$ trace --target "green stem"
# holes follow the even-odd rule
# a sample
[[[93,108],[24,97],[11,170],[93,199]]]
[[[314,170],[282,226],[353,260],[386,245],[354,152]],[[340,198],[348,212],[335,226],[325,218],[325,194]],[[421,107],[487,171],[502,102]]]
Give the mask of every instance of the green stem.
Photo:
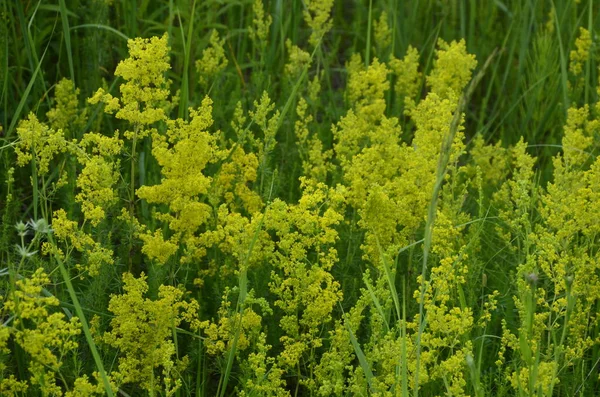
[[[432,198],[429,207],[425,230],[423,250],[423,258],[421,276],[419,306],[419,324],[416,341],[416,362],[414,392],[414,396],[418,397],[420,368],[421,348],[421,339],[426,323],[424,308],[424,304],[426,289],[426,281],[428,257],[431,249],[433,230],[436,217],[437,203],[445,177],[448,163],[450,159],[451,150],[455,135],[459,127],[463,110],[474,90],[497,53],[496,49],[490,56],[478,74],[474,77],[465,93],[460,98],[457,107],[450,125],[449,132],[442,144],[437,169],[437,176],[432,194]]]
[[[67,270],[63,262],[59,256],[55,254],[55,258],[58,264],[60,272],[65,283],[71,299],[75,308],[76,313],[81,322],[85,337],[91,352],[104,387],[106,393],[109,397],[113,397],[114,395],[100,356],[95,344],[85,316],[76,294]],[[49,241],[54,247],[55,243],[51,234],[49,234],[48,237]]]

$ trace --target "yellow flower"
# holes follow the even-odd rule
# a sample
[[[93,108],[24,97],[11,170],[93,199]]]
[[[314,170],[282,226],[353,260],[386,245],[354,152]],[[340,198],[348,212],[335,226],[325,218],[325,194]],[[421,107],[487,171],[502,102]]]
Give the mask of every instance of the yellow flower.
[[[105,217],[105,210],[117,202],[118,198],[115,188],[120,176],[119,169],[119,160],[114,158],[121,153],[123,142],[118,138],[118,130],[113,138],[94,133],[86,133],[78,145],[76,153],[79,163],[85,165],[77,177],[77,185],[79,192],[74,199],[81,204],[83,214],[85,219],[90,221],[93,226],[97,226]],[[87,153],[91,150],[91,155]]]
[[[187,243],[191,257],[201,253],[194,235],[202,225],[206,224],[210,216],[210,206],[203,202],[203,196],[207,195],[211,184],[212,178],[204,174],[204,169],[208,164],[217,160],[215,137],[206,130],[212,125],[212,102],[207,96],[198,110],[190,109],[190,121],[186,122],[181,119],[167,121],[167,135],[153,134],[152,153],[160,166],[163,177],[161,183],[153,186],[142,186],[137,191],[137,196],[152,204],[166,204],[169,208],[168,212],[159,214],[157,218],[167,223],[173,235],[158,248],[147,247],[142,250],[153,259],[159,259],[163,263],[169,255],[175,252],[174,246],[180,241]],[[143,238],[147,245],[157,241],[157,235],[147,234]]]
[[[39,268],[29,277],[16,281],[14,290],[10,292],[0,309],[0,316],[10,319],[8,323],[1,326],[0,339],[0,348],[4,349],[2,344],[11,337],[25,354],[24,358],[30,375],[29,382],[24,380],[18,381],[11,376],[0,381],[0,390],[5,396],[18,391],[23,392],[32,388],[39,389],[42,394],[57,394],[62,395],[62,391],[55,380],[60,376],[59,372],[67,355],[73,353],[78,348],[77,337],[81,332],[79,318],[73,317],[67,321],[64,312],[53,310],[59,306],[59,300],[52,295],[44,297],[43,288],[50,283],[50,279],[43,269]]]
[[[79,132],[74,130],[82,128],[84,124],[87,111],[86,109],[80,111],[78,97],[80,93],[79,87],[76,89],[72,81],[67,79],[63,79],[56,84],[55,91],[55,107],[46,113],[50,125],[53,129],[58,130],[68,131],[72,133]]]
[[[348,102],[352,104],[355,110],[358,115],[372,121],[376,120],[384,114],[386,105],[384,94],[390,87],[387,77],[389,71],[384,63],[380,63],[376,57],[368,68],[364,69],[360,66],[360,56],[352,58],[351,62],[348,66],[349,72],[347,91]]]
[[[254,0],[252,7],[253,13],[254,14],[253,23],[251,27],[249,27],[249,35],[252,41],[258,46],[262,48],[266,47],[267,41],[267,37],[269,33],[270,26],[272,22],[272,18],[270,14],[265,15],[264,5],[262,0]]]
[[[236,349],[239,351],[244,351],[253,346],[256,341],[260,339],[262,323],[262,316],[257,313],[253,306],[255,305],[261,309],[263,315],[273,313],[267,301],[263,298],[256,298],[254,290],[250,290],[247,295],[242,313],[231,310],[231,296],[232,290],[226,287],[222,296],[222,300],[218,312],[218,319],[215,321],[205,321],[198,324],[207,337],[206,342],[207,352],[211,355],[215,355],[226,354],[231,347],[235,338],[237,337],[237,344]]]
[[[199,324],[197,318],[198,304],[194,299],[185,300],[183,291],[175,287],[160,285],[158,293],[158,297],[155,301],[145,297],[148,290],[146,276],[142,273],[138,279],[127,273],[123,274],[124,294],[111,296],[108,308],[114,315],[110,323],[111,330],[104,334],[102,341],[119,350],[118,370],[110,374],[121,383],[133,383],[148,391],[163,390],[168,393],[174,393],[182,384],[176,369],[186,361],[175,359],[177,354],[173,340],[173,329],[185,321],[197,330]]]
[[[460,97],[462,91],[471,78],[472,70],[476,67],[477,63],[474,55],[468,54],[466,50],[466,45],[464,39],[458,42],[454,41],[448,44],[440,38],[437,43],[436,58],[434,63],[432,72],[427,77],[427,84],[431,88],[431,92],[435,93],[443,99],[456,98]]]
[[[313,116],[307,113],[307,103],[304,98],[300,98],[296,110],[298,116],[295,125],[295,130],[296,136],[299,142],[299,148],[303,171],[304,176],[313,179],[317,182],[326,182],[327,174],[333,170],[333,165],[330,160],[333,154],[332,150],[324,150],[323,143],[319,137],[311,134],[309,126],[314,121]]]
[[[402,97],[406,108],[412,108],[418,98],[422,75],[419,71],[419,54],[418,50],[409,45],[406,54],[402,60],[397,59],[392,57],[389,65],[392,72],[396,77],[396,83],[394,87],[396,94]]]
[[[383,11],[380,15],[379,19],[374,21],[374,40],[377,47],[380,51],[382,51],[389,47],[391,43],[393,34],[389,26],[388,21],[388,16],[387,12]]]
[[[289,55],[289,60],[285,67],[285,72],[288,77],[294,81],[299,77],[305,68],[309,68],[312,60],[310,54],[297,46],[292,44],[291,40],[287,38],[286,43],[286,48]]]
[[[290,395],[286,388],[286,381],[283,379],[285,372],[278,366],[273,357],[267,356],[272,346],[266,343],[266,335],[262,332],[258,338],[256,352],[250,353],[248,357],[248,364],[251,374],[248,378],[245,384],[242,384],[243,390],[238,394],[242,397],[256,395],[264,395],[280,397],[285,397]]]
[[[15,149],[17,156],[17,165],[23,166],[29,163],[35,157],[38,174],[43,175],[48,173],[49,169],[50,163],[57,154],[66,151],[67,147],[67,143],[64,137],[62,130],[54,130],[38,120],[34,114],[30,113],[27,120],[21,120],[16,130],[19,140]]]
[[[105,265],[112,265],[114,262],[112,255],[112,251],[104,247],[100,243],[95,241],[93,237],[78,226],[77,222],[68,219],[66,213],[62,208],[53,212],[52,227],[58,242],[65,244],[69,253],[73,248],[82,255],[82,263],[76,264],[77,269],[88,272],[90,276],[98,275],[101,267]],[[57,247],[53,247],[48,244],[43,250],[47,253],[55,253],[60,254],[63,252]]]
[[[331,10],[335,1],[331,0],[308,0],[304,2],[305,6],[303,13],[304,19],[311,30],[311,34],[309,38],[309,43],[315,48],[320,41],[324,36],[332,28],[332,22],[330,18]]]
[[[166,32],[161,38],[155,37],[148,39],[137,38],[128,40],[129,57],[119,63],[114,73],[126,82],[120,85],[121,99],[116,98],[100,89],[87,101],[92,104],[102,102],[106,103],[105,112],[110,113],[116,112],[116,117],[127,121],[134,126],[134,131],[126,131],[124,135],[129,139],[136,137],[143,137],[149,133],[144,127],[166,119],[166,114],[171,105],[168,100],[170,81],[166,80],[165,73],[170,69],[169,60],[168,36]]]
[[[217,31],[213,29],[210,36],[209,42],[209,46],[202,51],[202,58],[196,61],[196,69],[200,77],[200,84],[204,86],[208,85],[208,80],[213,78],[226,68],[228,61],[225,55],[225,51],[223,47],[225,43],[225,39],[219,40],[219,35]]]
[[[275,247],[276,251],[271,261],[274,267],[269,285],[271,292],[277,296],[274,304],[282,310],[284,314],[278,322],[284,334],[280,339],[283,344],[283,351],[279,354],[278,361],[282,368],[292,369],[298,366],[316,368],[317,364],[313,353],[323,345],[322,329],[333,321],[333,310],[342,299],[341,287],[330,272],[337,260],[337,252],[334,246],[339,236],[334,228],[343,219],[339,211],[343,204],[343,197],[338,191],[328,188],[322,183],[309,184],[307,180],[301,178],[303,193],[297,205],[289,205],[277,199],[268,208],[265,215],[265,229],[274,231],[279,239]],[[307,380],[304,385],[310,390],[314,390],[317,385]]]
[[[580,26],[579,31],[579,35],[575,41],[575,49],[570,52],[569,59],[569,71],[575,76],[580,76],[582,73],[585,65],[589,58],[592,41],[591,33],[586,29]]]

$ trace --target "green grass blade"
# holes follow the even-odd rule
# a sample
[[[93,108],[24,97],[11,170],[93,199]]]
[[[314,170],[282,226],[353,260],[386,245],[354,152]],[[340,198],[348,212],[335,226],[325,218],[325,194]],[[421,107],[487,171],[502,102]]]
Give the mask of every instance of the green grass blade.
[[[395,276],[392,272],[386,260],[385,255],[381,246],[378,237],[376,240],[377,246],[386,275],[386,276],[396,311],[398,321],[401,317],[400,305],[396,288],[395,283]]]
[[[406,281],[404,277],[402,279],[403,294],[402,315],[401,337],[402,341],[402,350],[401,354],[402,364],[401,382],[402,396],[404,397],[409,397],[408,386],[408,368],[407,349],[406,338],[407,340],[406,325]]]
[[[62,278],[66,285],[77,315],[80,320],[88,346],[89,347],[104,387],[106,393],[109,397],[113,397],[114,395],[100,355],[97,349],[90,330],[84,313],[78,299],[67,270],[63,262],[59,256],[55,254],[55,260],[57,261]],[[50,243],[54,246],[55,244],[54,239],[50,233],[48,237]]]
[[[560,56],[561,78],[561,82],[563,90],[563,107],[565,114],[569,107],[568,86],[567,60],[564,49],[561,33],[560,22],[559,22],[557,13],[554,13],[554,19],[556,30],[557,30],[556,35],[558,38],[559,52]],[[550,2],[554,8],[554,1]]]
[[[115,34],[116,35],[126,41],[128,41],[129,37],[115,28],[106,25],[100,24],[95,24],[91,23],[93,24],[82,24],[71,27],[70,30],[74,30],[84,28],[91,28],[105,30]]]
[[[235,312],[239,315],[239,321],[236,325],[235,335],[230,349],[228,354],[225,374],[221,376],[218,387],[217,394],[219,397],[223,397],[226,392],[234,361],[238,342],[241,330],[242,315],[244,310],[248,287],[247,272],[250,258],[262,227],[268,209],[267,205],[252,239],[246,256],[240,270],[239,281],[239,294]]]
[[[189,97],[189,75],[190,73],[189,68],[191,53],[191,43],[193,38],[195,14],[196,0],[193,0],[188,29],[187,37],[183,37],[184,45],[184,63],[181,86],[180,101],[178,115],[181,118],[187,118]]]
[[[367,277],[363,277],[366,286],[372,301],[376,308],[379,314],[382,318],[386,327],[386,331],[390,332],[390,329],[389,324],[380,302],[375,293],[372,286]]]
[[[350,337],[351,342],[360,365],[365,375],[366,380],[368,385],[371,392],[377,392],[373,388],[372,384],[374,376],[370,366],[367,359],[354,334],[347,321],[345,321],[345,324]]]
[[[66,46],[69,68],[71,79],[75,85],[75,76],[73,58],[72,54],[71,41],[70,31],[68,17],[68,10],[66,6],[65,0],[59,0],[59,4],[64,37]]]
[[[416,368],[415,373],[414,396],[418,397],[421,347],[421,339],[426,323],[424,309],[424,303],[426,288],[426,278],[428,262],[428,257],[431,249],[433,233],[433,229],[436,217],[437,205],[438,200],[447,170],[447,166],[450,158],[450,153],[454,137],[459,127],[462,113],[468,101],[485,72],[497,54],[497,49],[490,56],[478,74],[473,78],[466,91],[460,98],[450,125],[448,133],[443,141],[437,168],[437,175],[430,203],[426,222],[423,249],[423,258],[421,276],[419,307],[419,323],[416,342]]]
[[[23,108],[31,90],[35,82],[41,67],[41,63],[45,56],[48,48],[47,46],[36,68],[33,73],[29,82],[14,113],[9,127],[7,131],[6,139],[9,139],[21,115]]]
[[[372,0],[369,0],[368,18],[367,25],[366,45],[365,52],[365,66],[369,67],[370,61],[371,40],[372,22]]]
[[[291,107],[294,100],[304,79],[308,73],[308,68],[309,67],[305,66],[300,76],[296,82],[293,87],[292,92],[289,96],[283,108],[282,108],[280,116],[278,120],[277,129],[279,129],[283,123],[284,118],[287,113]],[[321,39],[311,54],[311,61],[313,60],[316,53],[321,44]]]

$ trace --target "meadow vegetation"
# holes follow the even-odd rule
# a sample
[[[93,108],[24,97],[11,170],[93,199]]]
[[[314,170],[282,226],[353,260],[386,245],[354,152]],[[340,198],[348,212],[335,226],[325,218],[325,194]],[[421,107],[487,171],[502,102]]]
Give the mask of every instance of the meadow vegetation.
[[[5,396],[451,396],[596,396],[600,394],[600,116],[597,34],[599,3],[592,0],[457,1],[343,0],[57,0],[1,1],[0,217],[0,395]]]

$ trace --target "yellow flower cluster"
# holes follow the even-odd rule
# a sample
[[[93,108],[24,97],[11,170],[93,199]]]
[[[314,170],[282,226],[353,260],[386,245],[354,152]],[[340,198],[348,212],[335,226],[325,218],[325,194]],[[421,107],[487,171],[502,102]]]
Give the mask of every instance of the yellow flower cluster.
[[[219,39],[219,35],[216,30],[212,30],[209,41],[209,46],[203,50],[201,59],[196,61],[196,69],[200,77],[200,85],[205,86],[208,84],[209,80],[213,78],[226,68],[228,61],[225,55],[225,51],[223,47],[225,43],[225,39]]]
[[[575,76],[579,76],[583,73],[584,67],[589,58],[590,54],[590,50],[592,45],[592,41],[591,34],[587,29],[580,27],[579,31],[579,35],[575,41],[575,49],[570,52],[569,57],[569,71]]]
[[[357,114],[372,122],[377,120],[384,112],[386,107],[385,96],[385,92],[388,91],[390,86],[387,77],[389,71],[384,63],[379,62],[376,57],[366,70],[363,66],[360,56],[353,56],[348,66],[349,76],[347,87],[347,92],[348,102],[352,104]]]
[[[506,370],[513,388],[522,392],[552,395],[554,386],[559,382],[558,376],[561,367],[567,366],[584,357],[587,351],[600,343],[599,338],[590,336],[589,327],[599,323],[595,307],[600,297],[600,279],[597,275],[598,265],[594,258],[593,237],[600,229],[595,219],[600,215],[599,163],[587,151],[596,144],[595,137],[600,125],[598,120],[590,117],[588,105],[581,108],[569,108],[562,143],[563,151],[554,158],[553,180],[545,189],[535,188],[534,159],[526,153],[526,144],[522,141],[510,150],[512,177],[502,185],[493,201],[500,207],[499,215],[506,227],[498,229],[499,233],[513,249],[519,248],[522,258],[517,268],[517,294],[514,299],[519,312],[520,324],[515,333],[504,325],[503,338],[498,364],[504,364],[508,350],[516,357],[514,371]],[[549,344],[545,341],[551,339],[555,342]]]
[[[388,15],[386,11],[383,11],[380,16],[380,18],[374,21],[374,40],[377,47],[380,53],[390,46],[392,40],[393,34],[389,26],[388,21]]]
[[[272,16],[269,14],[265,15],[264,5],[262,0],[254,0],[252,7],[253,12],[254,16],[253,19],[253,23],[251,27],[249,27],[249,35],[251,39],[257,47],[261,48],[265,48],[267,43],[267,37],[269,33],[270,27],[272,23]]]
[[[55,130],[39,120],[33,113],[30,113],[27,120],[20,121],[17,129],[17,133],[19,140],[15,149],[17,156],[17,165],[23,166],[34,160],[38,174],[43,175],[48,173],[50,164],[56,155],[65,151],[67,147],[66,141],[62,130]]]
[[[161,183],[153,186],[142,186],[137,191],[138,197],[152,204],[168,204],[169,212],[156,214],[157,219],[165,222],[172,234],[167,240],[163,240],[163,231],[158,230],[153,233],[145,232],[140,236],[145,243],[142,250],[150,259],[159,260],[161,264],[176,251],[176,247],[181,243],[186,246],[185,261],[204,256],[204,251],[200,244],[199,237],[195,234],[201,226],[205,225],[210,217],[211,209],[202,197],[208,193],[212,178],[202,173],[208,164],[217,160],[218,153],[215,146],[215,137],[206,130],[212,125],[212,102],[207,96],[199,109],[190,109],[190,122],[180,119],[167,121],[167,132],[165,136],[155,132],[152,137],[152,152],[161,168],[163,177]]]
[[[295,125],[295,133],[298,140],[300,156],[302,161],[303,176],[318,182],[325,182],[327,177],[328,172],[333,170],[331,159],[333,154],[332,150],[324,150],[322,141],[316,136],[311,134],[310,124],[315,120],[311,114],[307,114],[308,110],[308,105],[305,99],[301,97],[296,108],[297,118]]]
[[[361,393],[370,387],[383,395],[390,395],[392,387],[399,391],[398,374],[404,364],[408,374],[413,375],[417,369],[414,355],[420,324],[419,316],[407,324],[402,321],[389,284],[395,279],[395,269],[389,269],[389,263],[399,250],[409,244],[423,224],[437,175],[441,147],[450,129],[460,94],[468,82],[476,63],[473,56],[466,53],[464,43],[447,43],[440,41],[433,69],[427,80],[431,92],[417,105],[415,100],[420,82],[417,51],[411,48],[403,61],[392,60],[390,67],[402,82],[396,89],[405,99],[405,111],[415,124],[414,136],[410,146],[402,142],[398,119],[385,117],[385,91],[389,89],[388,68],[376,59],[366,69],[356,55],[347,66],[349,74],[347,95],[354,108],[347,113],[333,129],[335,154],[340,162],[349,204],[359,211],[358,226],[366,232],[362,248],[364,257],[376,266],[377,273],[364,272],[365,286],[346,326],[336,325],[336,350],[347,364],[324,371],[335,381],[322,384],[323,390],[347,390],[354,393]],[[434,232],[433,253],[440,259],[425,282],[424,306],[427,326],[421,337],[420,384],[415,386],[412,375],[408,387],[415,388],[427,383],[443,381],[450,395],[467,395],[467,357],[472,357],[470,334],[475,324],[473,311],[456,297],[462,296],[469,269],[468,241],[463,235],[464,225],[470,218],[460,210],[463,202],[459,195],[467,188],[461,174],[466,171],[455,165],[465,148],[461,117],[450,151],[450,170],[447,179],[452,181],[443,195]],[[351,332],[355,332],[367,307],[371,333],[367,343],[362,346],[365,357],[373,372],[370,381],[360,365],[348,379],[343,373],[351,358]],[[389,311],[396,307],[396,323],[390,323]],[[409,362],[405,364],[398,361],[404,351]],[[419,302],[422,293],[419,288],[414,294]]]
[[[263,315],[268,315],[273,313],[267,301],[263,298],[255,298],[253,290],[250,290],[245,300],[244,306],[241,312],[234,311],[231,307],[231,295],[233,291],[226,286],[218,312],[218,321],[204,321],[199,324],[199,328],[202,329],[206,336],[206,346],[207,352],[211,355],[221,355],[229,352],[235,341],[237,351],[243,352],[253,346],[261,338],[260,334],[262,323],[262,316],[255,311],[253,306],[259,306]]]
[[[533,170],[535,159],[526,152],[526,143],[521,139],[517,145],[510,152],[511,163],[513,170],[513,174],[512,178],[505,182],[498,191],[494,194],[494,201],[498,205],[501,219],[505,219],[513,233],[518,233],[520,238],[527,240],[529,231],[531,233],[531,221],[530,219],[531,209],[533,205],[531,197],[534,184],[532,179],[534,174]],[[505,235],[506,242],[510,242],[514,238],[509,235]]]
[[[185,357],[178,359],[175,345],[172,339],[177,328],[184,321],[194,329],[200,328],[197,316],[199,305],[194,299],[186,299],[184,291],[175,287],[162,285],[159,287],[157,300],[152,300],[145,297],[148,291],[146,276],[142,273],[138,279],[129,273],[124,273],[123,278],[123,294],[111,296],[108,308],[114,315],[110,323],[110,331],[103,334],[102,341],[115,348],[120,352],[117,370],[110,374],[117,384],[133,383],[152,393],[159,391],[172,395],[182,384],[180,373],[185,367],[187,361]]]
[[[485,145],[485,141],[481,135],[477,135],[473,140],[469,153],[471,157],[471,163],[467,167],[467,173],[473,178],[479,170],[485,186],[496,186],[506,179],[509,171],[510,159],[509,151],[502,147],[502,142],[500,141],[493,145]]]
[[[275,138],[279,126],[280,116],[279,110],[274,111],[275,105],[270,98],[266,90],[262,95],[259,101],[254,101],[254,109],[249,112],[251,119],[260,129],[262,133],[262,138],[255,142],[258,146],[259,171],[260,175],[259,186],[259,192],[264,193],[265,183],[265,177],[268,170],[270,154],[276,146],[277,142]]]
[[[419,71],[419,51],[410,45],[403,59],[399,60],[393,57],[390,62],[390,68],[392,72],[396,77],[396,83],[394,87],[395,92],[403,101],[405,108],[409,109],[413,107],[417,101],[420,87],[422,80],[422,75]]]
[[[166,79],[165,74],[170,68],[168,54],[169,50],[167,33],[160,38],[154,37],[147,39],[136,38],[128,41],[129,57],[119,63],[115,71],[115,76],[122,77],[125,83],[120,85],[121,99],[117,98],[100,88],[88,101],[91,105],[100,102],[105,103],[105,112],[110,113],[116,112],[115,117],[128,121],[133,127],[134,131],[125,131],[124,136],[129,139],[146,136],[149,132],[146,127],[159,121],[165,120],[167,112],[171,105],[168,100],[170,81]]]
[[[429,204],[436,174],[441,144],[448,133],[457,103],[457,94],[445,99],[433,91],[422,101],[408,112],[416,127],[411,147],[400,141],[401,131],[396,118],[388,118],[384,115],[385,105],[384,92],[390,87],[386,78],[387,68],[376,60],[365,70],[361,70],[361,63],[354,58],[349,67],[351,71],[348,96],[355,104],[356,111],[351,110],[342,118],[333,131],[336,141],[334,148],[349,188],[349,203],[358,208],[361,218],[359,223],[367,232],[363,249],[368,257],[380,264],[376,239],[386,249],[392,252],[409,243],[409,239],[423,222],[425,210]],[[453,59],[470,60],[460,45],[455,43],[448,47],[444,46],[437,53],[438,59],[445,59],[449,50],[453,55]],[[459,126],[452,146],[450,160],[453,164],[464,149],[462,126]],[[468,76],[451,74],[443,77],[450,80],[443,84],[460,92],[468,80]],[[441,83],[442,75],[436,68],[443,66],[442,61],[432,72]]]
[[[299,47],[297,45],[293,45],[289,38],[286,42],[286,48],[289,55],[289,59],[285,66],[285,72],[288,77],[294,82],[301,74],[305,68],[309,68],[311,63],[311,57],[309,53],[303,50]]]
[[[79,319],[75,316],[68,320],[63,312],[51,310],[59,306],[59,300],[47,292],[43,287],[51,283],[50,279],[43,269],[39,268],[30,277],[15,281],[15,289],[5,297],[0,297],[0,316],[10,320],[0,327],[0,352],[9,353],[7,345],[10,338],[27,354],[27,368],[30,374],[28,381],[24,380],[17,381],[14,375],[6,377],[0,381],[0,390],[3,395],[15,395],[19,392],[38,390],[43,395],[62,395],[63,391],[59,384],[60,370],[67,355],[75,351],[78,346],[76,339],[81,332]],[[4,364],[0,362],[0,372],[5,370]]]
[[[322,330],[325,325],[333,321],[332,312],[342,298],[340,286],[330,273],[332,267],[337,261],[337,252],[334,246],[339,236],[333,227],[343,219],[338,211],[343,203],[343,192],[329,189],[323,184],[307,185],[302,178],[304,192],[298,204],[291,206],[279,200],[275,200],[269,207],[265,216],[265,229],[273,229],[278,238],[275,253],[271,261],[274,269],[271,275],[270,290],[277,298],[273,304],[283,311],[280,326],[284,334],[280,339],[283,344],[283,351],[279,354],[278,361],[282,368],[293,370],[299,366],[313,368],[317,365],[314,357],[315,351],[323,346]],[[313,392],[316,387],[315,379],[299,379],[300,383]]]
[[[85,220],[89,221],[92,226],[97,226],[105,217],[105,210],[117,202],[118,198],[115,188],[120,176],[119,169],[120,162],[116,157],[121,153],[123,142],[119,139],[118,130],[113,138],[96,133],[86,133],[77,146],[76,154],[79,162],[83,167],[77,178],[77,185],[79,192],[74,199],[81,204],[81,209]]]
[[[78,97],[80,93],[79,88],[76,88],[71,80],[63,79],[55,85],[55,107],[46,113],[50,126],[55,130],[63,130],[66,135],[68,131],[72,134],[76,133],[78,129],[82,128],[86,120],[87,109],[79,111],[79,102]]]
[[[251,189],[251,185],[256,181],[259,162],[255,153],[245,151],[241,145],[231,149],[231,154],[228,161],[226,159],[221,165],[218,174],[214,176],[213,188],[209,194],[210,199],[214,206],[223,201],[234,211],[240,212],[244,210],[249,214],[253,214],[261,210],[263,206],[262,200],[259,194]]]
[[[52,253],[62,257],[69,256],[73,250],[79,252],[81,256],[80,262],[74,266],[81,272],[85,271],[91,276],[97,276],[103,265],[112,265],[114,261],[111,250],[105,247],[100,243],[94,240],[92,236],[79,227],[76,221],[69,220],[66,213],[62,208],[53,212],[52,227],[58,242],[64,244],[66,248],[66,252],[57,247],[51,246],[49,242],[44,245],[44,253],[48,254]]]
[[[590,110],[588,104],[581,108],[572,108],[568,109],[566,122],[564,128],[564,133],[562,141],[563,151],[563,161],[568,168],[574,170],[584,167],[589,161],[591,157],[590,150],[594,143],[594,136],[600,129],[600,120],[596,119],[590,120]]]
[[[439,38],[437,45],[436,58],[434,62],[433,70],[427,78],[427,82],[430,87],[432,92],[444,99],[449,98],[458,98],[464,88],[471,78],[472,71],[477,64],[475,56],[467,53],[464,39],[458,42],[447,43]]]
[[[472,308],[464,306],[464,289],[469,269],[467,260],[466,243],[460,226],[453,224],[461,219],[453,212],[446,213],[439,210],[434,231],[434,239],[432,251],[440,257],[439,264],[432,268],[429,279],[425,281],[424,308],[426,315],[427,326],[421,338],[422,354],[421,359],[428,381],[445,380],[450,394],[458,396],[466,396],[466,382],[465,375],[467,367],[466,357],[472,354],[472,345],[470,334],[474,325]],[[408,325],[417,333],[420,322],[418,314],[414,323]],[[418,302],[421,298],[421,290],[419,288],[414,295]],[[446,356],[440,352],[452,352]],[[421,282],[421,275],[417,280]]]
[[[332,22],[330,18],[331,10],[335,1],[331,0],[309,0],[304,2],[305,8],[303,11],[304,20],[311,30],[311,34],[309,38],[309,42],[313,47],[317,46],[324,36],[332,28]]]
[[[283,378],[284,372],[277,364],[274,358],[268,355],[271,346],[266,343],[266,335],[262,332],[258,337],[256,352],[249,354],[248,361],[248,370],[251,374],[243,386],[243,390],[239,391],[239,396],[243,397],[256,395],[260,395],[278,397],[287,397],[291,395],[286,389],[286,382]]]
[[[362,308],[359,301],[351,310],[344,321],[337,320],[333,329],[329,333],[329,350],[323,353],[318,364],[314,370],[315,379],[318,389],[318,395],[322,396],[337,395],[343,395],[346,390],[348,381],[347,371],[352,368],[351,362],[355,359],[355,354],[351,342],[351,332],[356,333],[362,318]]]

